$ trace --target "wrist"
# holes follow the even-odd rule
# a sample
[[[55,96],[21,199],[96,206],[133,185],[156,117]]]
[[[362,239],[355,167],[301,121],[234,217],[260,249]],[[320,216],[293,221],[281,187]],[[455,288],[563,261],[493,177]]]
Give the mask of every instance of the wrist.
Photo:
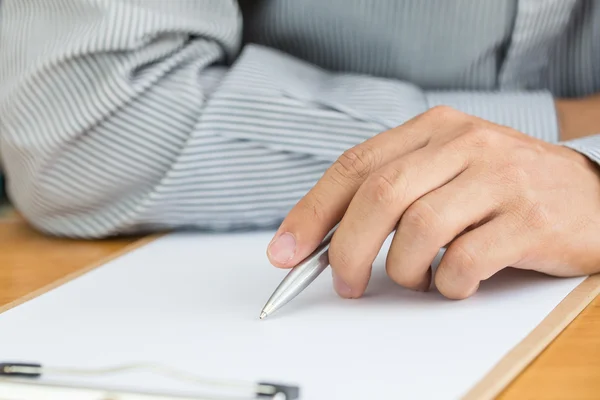
[[[572,148],[568,146],[559,145],[554,145],[562,155],[564,157],[569,160],[575,168],[575,169],[579,171],[580,177],[588,176],[592,175],[599,183],[600,181],[600,165],[595,161],[582,152],[575,148]]]

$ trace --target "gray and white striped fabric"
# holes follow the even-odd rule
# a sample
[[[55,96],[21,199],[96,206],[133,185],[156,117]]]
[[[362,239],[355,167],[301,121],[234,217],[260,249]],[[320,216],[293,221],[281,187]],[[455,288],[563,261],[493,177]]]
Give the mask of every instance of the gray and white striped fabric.
[[[2,0],[0,12],[0,149],[10,197],[25,216],[38,228],[51,234],[91,238],[138,231],[190,227],[219,230],[274,227],[344,150],[382,131],[399,125],[436,104],[445,104],[511,127],[552,143],[559,140],[553,97],[558,96],[582,96],[600,91],[600,0],[240,0],[241,5],[231,0]],[[565,144],[600,162],[600,134]]]

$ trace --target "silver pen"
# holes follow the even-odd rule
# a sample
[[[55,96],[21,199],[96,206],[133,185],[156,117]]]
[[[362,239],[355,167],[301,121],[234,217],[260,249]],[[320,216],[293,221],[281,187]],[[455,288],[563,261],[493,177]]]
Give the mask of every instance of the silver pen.
[[[261,311],[260,316],[261,320],[282,307],[299,294],[313,282],[329,265],[329,261],[328,252],[331,239],[337,227],[337,224],[328,234],[316,249],[306,258],[296,266],[292,268],[273,293]]]

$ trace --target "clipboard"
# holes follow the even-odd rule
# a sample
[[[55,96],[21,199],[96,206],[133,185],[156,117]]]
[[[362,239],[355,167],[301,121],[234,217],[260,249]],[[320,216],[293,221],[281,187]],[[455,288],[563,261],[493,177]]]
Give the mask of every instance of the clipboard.
[[[567,296],[561,302],[528,336],[503,357],[489,373],[474,386],[465,396],[465,400],[488,398],[497,396],[568,324],[600,293],[600,275],[589,277]],[[76,271],[6,305],[0,307],[0,313],[32,299],[80,276],[106,263],[143,246],[163,236],[164,235],[153,235],[139,240],[109,255],[86,265],[81,265]]]

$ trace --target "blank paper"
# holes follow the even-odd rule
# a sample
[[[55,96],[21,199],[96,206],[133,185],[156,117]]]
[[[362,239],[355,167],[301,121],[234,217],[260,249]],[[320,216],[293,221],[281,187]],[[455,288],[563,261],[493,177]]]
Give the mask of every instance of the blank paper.
[[[262,321],[258,319],[261,308],[287,272],[270,266],[264,252],[273,232],[214,235],[190,233],[171,234],[119,258],[37,298],[0,315],[0,360],[36,361],[55,366],[100,367],[123,363],[152,362],[182,369],[208,377],[249,381],[269,380],[300,385],[303,399],[455,399],[463,395],[550,313],[584,278],[560,279],[525,271],[505,270],[482,284],[475,297],[460,301],[447,300],[434,290],[428,293],[413,292],[397,286],[385,274],[384,264],[387,246],[380,253],[366,294],[362,299],[347,300],[339,298],[332,289],[330,270],[326,270],[311,287],[277,313]],[[190,391],[191,386],[147,373],[132,373],[101,379],[61,378],[60,382],[74,383],[91,382],[144,390]]]

